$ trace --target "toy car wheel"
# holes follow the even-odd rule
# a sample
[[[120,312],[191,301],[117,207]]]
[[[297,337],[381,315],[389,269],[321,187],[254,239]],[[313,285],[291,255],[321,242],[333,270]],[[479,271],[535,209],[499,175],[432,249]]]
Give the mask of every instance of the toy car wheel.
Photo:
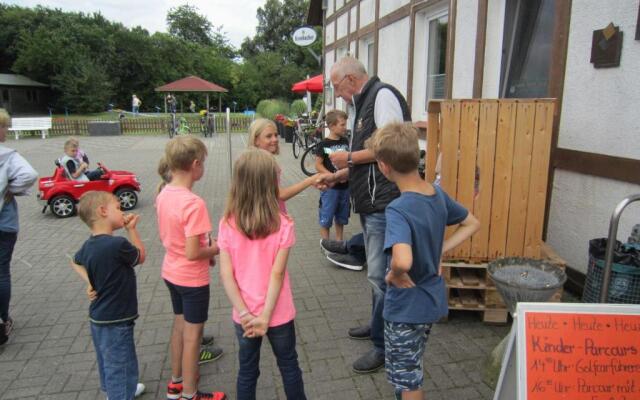
[[[57,217],[62,218],[66,218],[71,216],[75,214],[76,210],[76,205],[74,201],[70,196],[64,195],[60,195],[53,198],[50,204],[50,209],[53,214]]]
[[[132,209],[136,207],[138,201],[138,197],[136,193],[133,189],[127,188],[119,189],[116,193],[117,198],[118,197],[120,204],[121,209],[126,211]]]

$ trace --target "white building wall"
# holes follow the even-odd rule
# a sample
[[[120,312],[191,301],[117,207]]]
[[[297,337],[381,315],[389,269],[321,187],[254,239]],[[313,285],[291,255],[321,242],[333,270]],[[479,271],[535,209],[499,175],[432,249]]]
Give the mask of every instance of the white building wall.
[[[559,134],[559,147],[636,159],[640,159],[640,121],[637,110],[640,106],[640,81],[637,76],[640,71],[640,42],[634,40],[639,5],[637,0],[582,0],[572,2],[571,18],[562,110]],[[629,194],[640,193],[640,186],[558,170],[556,170],[551,205],[548,234],[548,241],[575,269],[586,272],[588,239],[607,236],[610,216],[616,204]],[[603,28],[613,21],[624,33],[620,68],[595,69],[589,61],[593,30]],[[619,228],[619,239],[626,240],[633,224],[640,223],[640,206],[634,203],[623,213]]]
[[[325,82],[330,80],[330,72],[331,68],[334,64],[335,52],[332,50],[325,53],[325,57],[324,78]],[[325,109],[330,110],[334,108],[334,104],[333,99],[334,94],[332,86],[329,86],[328,90],[324,93]]]
[[[462,0],[457,3],[455,30],[455,36],[452,97],[455,98],[471,98],[473,94],[474,68],[476,40],[477,26],[478,0]]]
[[[337,20],[337,35],[336,40],[338,40],[346,36],[348,32],[348,20],[349,16],[348,13],[345,13],[340,16]]]
[[[350,33],[355,32],[357,32],[358,10],[357,6],[350,8]]]
[[[488,2],[485,51],[484,62],[482,98],[498,98],[499,94],[503,39],[505,10],[505,0],[493,0]]]
[[[588,240],[595,238],[607,237],[610,218],[613,211],[618,202],[628,195],[640,193],[640,186],[556,169],[550,209],[547,241],[552,247],[573,269],[586,273],[588,264]],[[640,222],[640,203],[633,203],[626,208],[621,217],[618,232],[618,240],[626,241],[633,225]]]
[[[631,158],[640,159],[640,119],[638,113],[640,102],[640,42],[634,40],[639,5],[637,0],[582,0],[572,3],[572,10],[563,99],[563,107],[560,124],[559,147]],[[604,28],[611,22],[619,26],[623,34],[622,54],[619,67],[595,69],[589,61],[593,30]]]
[[[379,53],[378,62],[378,75],[382,81],[386,82],[395,86],[406,98],[407,90],[408,60],[410,25],[409,16],[381,29],[379,33],[379,42],[378,49]]]
[[[335,4],[336,10],[336,11],[340,9],[344,4],[345,0],[336,0],[336,6]]]
[[[349,49],[350,55],[354,56],[355,58],[356,50],[357,45],[358,47],[358,42],[354,40],[350,42]]]
[[[328,45],[334,42],[335,38],[335,21],[326,25],[325,30],[325,45]]]
[[[360,3],[360,28],[364,27],[374,22],[375,18],[375,0],[362,0]]]
[[[382,17],[396,10],[409,3],[411,1],[409,0],[384,0],[380,2],[380,17]]]

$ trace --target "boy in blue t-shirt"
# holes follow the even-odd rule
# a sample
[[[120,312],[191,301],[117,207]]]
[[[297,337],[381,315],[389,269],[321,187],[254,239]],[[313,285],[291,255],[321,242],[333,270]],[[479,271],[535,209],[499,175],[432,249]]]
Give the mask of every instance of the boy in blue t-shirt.
[[[335,219],[335,232],[336,240],[340,241],[343,240],[343,228],[348,222],[350,215],[350,210],[349,189],[348,182],[338,182],[333,187],[321,192],[319,204],[319,215],[320,233],[322,239],[329,239],[330,235],[330,229]],[[330,132],[328,136],[316,145],[316,160],[315,164],[317,172],[322,173],[335,173],[337,169],[330,160],[330,154],[341,151],[349,152],[349,142],[346,138],[347,129],[346,127],[348,117],[346,113],[340,110],[330,110],[326,116],[326,123]]]
[[[79,217],[90,227],[91,235],[75,255],[72,262],[72,266],[88,285],[87,293],[91,301],[89,312],[91,332],[97,358],[101,389],[111,399],[130,400],[144,392],[144,385],[138,383],[138,366],[134,340],[134,321],[138,316],[136,281],[134,266],[142,264],[145,258],[145,250],[136,227],[139,216],[131,214],[124,215],[120,208],[120,201],[112,193],[99,191],[89,191],[81,197],[78,208]],[[123,237],[113,236],[113,231],[124,227],[127,231],[130,241]]]
[[[397,184],[402,195],[390,203],[386,209],[385,251],[392,255],[385,279],[387,286],[384,302],[385,365],[389,382],[394,386],[397,399],[423,399],[423,370],[422,361],[426,342],[432,323],[447,315],[448,311],[444,280],[438,271],[442,253],[456,247],[479,229],[480,225],[477,219],[462,206],[450,198],[442,189],[423,180],[418,173],[419,153],[417,131],[409,124],[393,123],[381,128],[367,144],[374,154],[380,169],[387,179]],[[459,224],[458,228],[448,239],[444,240],[445,226]]]

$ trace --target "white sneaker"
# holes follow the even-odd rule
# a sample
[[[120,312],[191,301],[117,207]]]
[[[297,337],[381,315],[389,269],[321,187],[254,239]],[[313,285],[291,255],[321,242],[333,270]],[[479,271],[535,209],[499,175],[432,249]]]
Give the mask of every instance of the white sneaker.
[[[134,398],[136,398],[143,394],[146,389],[146,386],[142,383],[137,383],[136,390],[134,394]],[[107,398],[106,396],[106,400],[109,400],[108,396]]]
[[[146,389],[146,386],[142,383],[137,383],[136,391],[135,392],[134,397],[138,397],[144,393]]]

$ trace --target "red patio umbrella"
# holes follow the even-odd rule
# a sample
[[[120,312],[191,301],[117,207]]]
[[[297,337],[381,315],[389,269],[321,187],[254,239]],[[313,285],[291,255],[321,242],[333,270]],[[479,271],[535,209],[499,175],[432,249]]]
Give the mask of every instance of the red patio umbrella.
[[[324,88],[323,75],[321,74],[310,78],[296,83],[292,87],[292,92],[303,93],[308,91],[312,93],[322,93]]]

